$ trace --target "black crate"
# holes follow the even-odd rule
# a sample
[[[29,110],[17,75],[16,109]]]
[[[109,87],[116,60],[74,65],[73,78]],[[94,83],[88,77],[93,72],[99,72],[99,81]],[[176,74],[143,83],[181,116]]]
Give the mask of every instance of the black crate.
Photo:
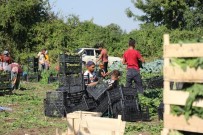
[[[27,63],[38,63],[38,58],[32,57],[28,57],[27,59]]]
[[[68,86],[62,86],[58,88],[57,87],[56,91],[60,91],[69,92],[70,91],[70,87]]]
[[[113,117],[113,118],[117,118],[119,116],[117,115],[122,115],[122,105],[120,101],[119,101],[117,102],[116,102],[111,105],[110,104],[111,113]]]
[[[32,73],[34,72],[28,72],[27,77],[26,75],[27,78],[25,79],[29,82],[39,82],[40,78],[40,74],[37,72]]]
[[[147,79],[143,80],[143,87],[146,89],[152,89],[159,88],[163,88],[163,76],[157,76]]]
[[[0,82],[9,81],[10,81],[11,77],[11,73],[9,72],[0,72]]]
[[[85,91],[81,91],[73,93],[68,93],[66,99],[67,103],[66,106],[76,105],[80,103],[82,101],[82,97],[85,95]]]
[[[59,77],[59,87],[60,87],[64,86],[69,87],[70,91],[73,92],[74,92],[74,89],[79,89],[78,88],[81,90],[84,90],[84,83],[83,76],[81,74],[77,74],[69,75],[60,74]],[[79,90],[75,90],[77,91]]]
[[[116,89],[108,90],[107,93],[109,100],[109,102],[112,104],[121,100],[122,98],[122,91],[121,93],[120,88],[114,88]]]
[[[33,58],[28,58],[27,60],[28,72],[38,72],[38,58],[32,57]]]
[[[95,110],[94,108],[93,111],[97,112],[101,112],[103,114],[108,111],[109,107],[109,104],[107,95],[105,93],[105,96],[100,97],[98,105]]]
[[[123,102],[122,105],[122,119],[123,121],[127,121],[131,122],[138,121],[142,120],[142,114],[139,108],[137,103],[135,102]]]
[[[84,80],[82,74],[74,74],[70,76],[70,86],[78,86],[83,84],[84,82]]]
[[[58,77],[56,76],[49,76],[48,79],[48,84],[55,82],[59,81],[58,80]]]
[[[59,73],[67,74],[68,75],[73,74],[77,74],[82,73],[82,65],[80,64],[74,64],[64,63],[60,63],[59,68]]]
[[[44,110],[45,116],[54,117],[64,117],[66,114],[66,109],[64,105],[65,104],[59,103],[51,103],[45,99],[44,102]]]
[[[141,109],[142,121],[150,121],[149,108],[146,106],[142,106]]]
[[[59,87],[64,86],[70,87],[70,79],[72,79],[63,74],[59,74],[58,81],[59,79]]]
[[[122,91],[121,89],[122,93],[122,99],[125,100],[135,100],[138,96],[137,89],[133,88],[123,87],[121,87]]]
[[[64,105],[65,104],[65,100],[67,95],[67,92],[59,91],[48,91],[50,92],[46,92],[46,102],[50,104],[63,104]]]
[[[86,89],[88,93],[89,94],[96,100],[97,100],[104,94],[108,87],[109,86],[105,83],[100,83],[95,86],[91,87],[87,87],[87,89]]]
[[[163,120],[164,106],[163,102],[162,101],[157,109],[158,114],[158,118],[159,120]]]
[[[59,62],[72,63],[77,63],[75,64],[80,63],[82,62],[82,59],[80,55],[79,54],[71,55],[64,54],[60,54],[59,57]]]
[[[0,80],[0,90],[5,90],[12,89],[11,84],[11,82],[10,81],[2,82]]]
[[[87,111],[93,109],[97,107],[97,104],[93,98],[88,98],[84,96],[83,97],[83,98],[80,104],[72,108],[74,109],[71,110],[76,111],[80,110],[83,111]]]
[[[69,93],[73,93],[83,91],[84,89],[84,87],[80,85],[78,86],[70,86],[70,88]]]

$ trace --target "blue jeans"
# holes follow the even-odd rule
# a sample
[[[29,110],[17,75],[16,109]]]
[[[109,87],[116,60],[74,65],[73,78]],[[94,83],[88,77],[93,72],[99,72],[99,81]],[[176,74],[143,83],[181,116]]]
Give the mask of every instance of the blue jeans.
[[[141,76],[139,71],[135,69],[131,68],[130,67],[127,71],[126,78],[126,87],[132,87],[132,81],[136,82],[135,83],[135,88],[141,93],[143,93],[143,88]]]

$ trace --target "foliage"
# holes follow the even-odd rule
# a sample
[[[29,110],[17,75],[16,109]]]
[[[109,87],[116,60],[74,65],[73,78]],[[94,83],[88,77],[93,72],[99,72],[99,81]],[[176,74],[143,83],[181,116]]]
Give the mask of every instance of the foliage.
[[[135,122],[137,123],[127,123],[127,125],[125,131],[125,135],[130,135],[134,134],[133,135],[142,133],[144,132],[152,134],[150,135],[155,135],[160,134],[161,130],[163,129],[163,125],[162,122],[154,122],[150,123],[144,122],[146,123]]]
[[[202,10],[203,2],[200,0],[185,1],[181,1],[167,0],[169,1],[163,0],[139,0],[135,1],[133,0],[132,2],[136,8],[141,9],[144,13],[145,14],[139,16],[135,14],[129,9],[126,10],[126,15],[127,13],[128,17],[133,17],[138,20],[148,23],[152,23],[156,25],[164,25],[169,29],[178,29],[176,28],[185,29],[191,29],[199,27],[202,27],[203,18],[202,15],[203,11]]]
[[[16,50],[22,52],[27,46],[27,48],[31,47],[27,39],[28,39],[29,35],[29,31],[32,27],[33,26],[39,22],[46,20],[47,20],[48,14],[47,9],[47,5],[46,7],[47,2],[42,0],[25,0],[21,1],[17,0],[8,0],[10,1],[1,2],[0,5],[0,14],[1,12],[0,21],[0,29],[1,41],[0,43],[6,48],[10,50],[10,52],[16,53],[14,48],[19,48]]]
[[[143,73],[161,73],[163,69],[163,63],[164,61],[160,59],[156,59],[158,60],[150,61],[152,62],[143,63],[143,68],[141,68],[140,72]]]
[[[185,72],[187,68],[187,67],[192,68],[198,69],[199,68],[203,69],[203,58],[173,58],[172,61],[172,65],[178,64],[176,65],[179,65]]]
[[[157,115],[157,109],[163,98],[163,89],[157,89],[151,90],[153,89],[147,89],[149,90],[145,90],[143,95],[141,94],[139,94],[139,99],[141,104],[145,106],[148,106],[149,108],[150,116],[154,116]]]
[[[172,106],[172,113],[176,115],[180,115],[184,114],[187,121],[192,115],[195,115],[201,118],[203,118],[203,108],[198,107],[194,107],[192,106],[195,101],[199,101],[199,100],[203,99],[203,91],[202,93],[203,84],[199,84],[195,83],[192,85],[184,90],[189,92],[189,97],[187,99],[185,106],[175,106],[177,105]]]

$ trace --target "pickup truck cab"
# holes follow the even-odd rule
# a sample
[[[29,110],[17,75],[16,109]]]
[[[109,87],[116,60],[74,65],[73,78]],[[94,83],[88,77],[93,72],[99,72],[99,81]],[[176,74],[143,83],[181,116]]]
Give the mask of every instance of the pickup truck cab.
[[[83,64],[87,63],[89,61],[94,61],[92,62],[96,63],[96,61],[99,57],[100,53],[100,50],[95,48],[79,48],[76,52],[81,55],[82,55],[82,60]],[[122,60],[121,58],[117,57],[109,56],[108,59],[109,62],[108,63],[109,66],[115,62],[118,62]]]

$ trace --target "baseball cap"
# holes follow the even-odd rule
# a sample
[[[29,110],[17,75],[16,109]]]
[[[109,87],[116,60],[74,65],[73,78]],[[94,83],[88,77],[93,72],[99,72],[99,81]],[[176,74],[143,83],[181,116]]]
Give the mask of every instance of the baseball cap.
[[[4,56],[5,55],[8,54],[8,51],[4,50],[6,51],[3,51]]]
[[[88,67],[93,66],[91,65],[95,65],[96,64],[92,61],[88,61],[86,65]]]

